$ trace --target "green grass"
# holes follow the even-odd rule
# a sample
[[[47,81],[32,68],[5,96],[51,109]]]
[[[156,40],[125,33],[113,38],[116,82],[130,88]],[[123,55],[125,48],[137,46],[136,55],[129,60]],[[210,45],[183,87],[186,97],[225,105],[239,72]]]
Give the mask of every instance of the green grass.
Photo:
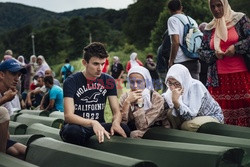
[[[108,123],[112,122],[112,112],[108,101],[108,99],[105,107],[104,118],[105,116],[105,121]],[[129,90],[131,89],[126,89],[128,88],[124,86],[124,83],[123,85],[123,93],[124,93]]]

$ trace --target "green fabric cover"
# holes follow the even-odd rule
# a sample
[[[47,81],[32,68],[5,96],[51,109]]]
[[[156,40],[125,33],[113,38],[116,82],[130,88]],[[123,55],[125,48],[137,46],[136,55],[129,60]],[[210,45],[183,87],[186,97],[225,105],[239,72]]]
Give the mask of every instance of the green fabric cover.
[[[61,128],[61,127],[63,124],[64,120],[57,118],[48,117],[32,115],[28,114],[23,114],[19,116],[18,115],[16,122],[24,123],[28,125],[29,126],[33,124],[34,123],[42,123],[42,124],[56,128]]]
[[[64,120],[64,113],[59,111],[55,111],[51,113],[50,113],[49,117],[59,118]]]
[[[10,135],[10,139],[14,141],[16,141],[25,145],[28,145],[35,140],[39,138],[44,137],[44,135],[38,134],[34,134],[30,135]]]
[[[10,117],[11,122],[12,121],[16,121],[17,117],[23,113],[13,113]]]
[[[36,140],[29,145],[27,150],[26,161],[37,165],[43,167],[112,167],[110,166],[117,167],[156,167],[156,165],[149,161],[146,161],[127,157],[100,151],[92,149],[71,144],[66,143],[50,138],[44,137],[46,138],[41,138]]]
[[[9,133],[13,135],[19,135],[24,134],[26,133],[27,125],[22,123],[10,121],[9,124]]]
[[[12,156],[6,154],[0,153],[0,167],[37,167],[37,166],[32,164],[19,159]]]
[[[41,110],[23,110],[19,111],[19,113],[28,114],[42,116],[47,116],[48,117],[50,113],[49,111]]]
[[[243,156],[244,152],[242,149],[229,147],[213,146],[209,145],[195,144],[175,142],[159,141],[143,139],[139,139],[123,138],[118,136],[114,136],[109,140],[106,139],[104,143],[99,144],[95,136],[92,136],[87,144],[88,147],[104,151],[135,158],[153,161],[157,166],[162,167],[214,167],[221,166],[225,167],[232,166],[239,166]]]
[[[47,126],[40,123],[35,123],[31,125],[27,128],[26,133],[27,134],[41,134],[47,137],[50,137],[57,140],[61,140],[60,136],[59,135],[59,131],[60,131],[59,129]]]
[[[167,141],[172,141],[189,143],[204,144],[211,145],[224,146],[233,147],[237,147],[241,148],[245,150],[245,154],[242,163],[242,165],[250,165],[250,140],[248,139],[239,138],[223,136],[206,134],[199,133],[186,131],[182,130],[172,129],[163,128],[159,127],[149,129],[144,135],[143,138],[145,139],[149,139]]]
[[[204,124],[199,128],[197,132],[211,134],[227,136],[242,138],[250,139],[250,128],[248,127],[244,127],[232,125],[222,124],[211,122]]]

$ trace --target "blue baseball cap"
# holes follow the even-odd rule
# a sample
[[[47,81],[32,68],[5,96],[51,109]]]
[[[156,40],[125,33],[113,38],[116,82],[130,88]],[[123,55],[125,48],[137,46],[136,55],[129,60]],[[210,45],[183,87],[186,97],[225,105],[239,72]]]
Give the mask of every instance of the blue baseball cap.
[[[9,59],[1,63],[0,64],[0,71],[5,71],[16,72],[20,72],[24,74],[28,72],[27,71],[25,67],[23,66],[18,62],[14,59]]]

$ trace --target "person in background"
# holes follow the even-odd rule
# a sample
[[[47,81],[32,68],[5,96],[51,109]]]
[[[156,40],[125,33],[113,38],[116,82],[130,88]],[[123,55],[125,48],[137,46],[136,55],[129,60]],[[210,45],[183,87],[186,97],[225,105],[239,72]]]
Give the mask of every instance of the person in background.
[[[202,61],[200,61],[201,65],[201,70],[199,75],[199,79],[206,87],[207,76],[208,64],[206,62]],[[202,22],[199,26],[200,31],[203,33],[205,28],[207,24],[206,22]]]
[[[61,85],[59,81],[55,78],[54,79],[54,74],[52,70],[49,69],[45,71],[45,76],[52,76],[53,78],[53,83],[58,86],[61,87]]]
[[[115,56],[113,58],[113,64],[112,64],[110,72],[112,77],[115,79],[116,83],[117,90],[118,96],[119,98],[122,93],[123,85],[122,87],[123,82],[122,75],[123,77],[124,70],[123,66],[120,62],[119,57]]]
[[[166,92],[166,88],[167,88],[165,84],[165,79],[168,69],[168,62],[170,54],[171,47],[171,43],[170,38],[168,34],[168,30],[166,30],[163,35],[162,40],[162,44],[158,47],[157,54],[157,63],[156,68],[159,74],[159,75],[161,82],[162,88],[162,92]]]
[[[30,73],[30,82],[31,84],[33,80],[33,76],[34,77],[38,67],[37,60],[36,56],[35,55],[31,55],[33,56],[30,56],[30,60],[29,65],[31,66]]]
[[[49,69],[50,70],[51,69],[45,60],[45,58],[41,55],[40,54],[37,58],[37,61],[38,67],[36,72],[35,75],[42,76],[46,75],[45,74],[45,71]]]
[[[156,64],[153,60],[153,56],[152,54],[148,54],[146,58],[145,68],[147,68],[151,76],[153,84],[155,90],[157,91],[161,89],[161,84],[159,79],[159,75],[156,68]]]
[[[162,96],[158,92],[154,91],[152,80],[149,72],[146,68],[139,66],[135,66],[130,69],[128,75],[130,86],[130,91],[123,94],[120,99],[120,109],[122,116],[123,123],[126,123],[129,127],[131,131],[130,137],[135,138],[141,138],[144,134],[150,127],[157,126],[170,127],[167,119],[167,115],[164,110],[164,100]]]
[[[13,53],[12,50],[8,49],[10,50],[6,50],[4,56],[3,61],[10,59],[14,58],[13,57]]]
[[[26,150],[26,146],[20,143],[13,141],[9,139],[9,130],[8,132],[9,125],[9,121],[10,119],[8,111],[5,107],[3,107],[4,104],[10,102],[14,98],[17,93],[16,86],[18,82],[20,75],[26,73],[26,69],[17,62],[16,60],[12,59],[8,59],[0,64],[0,94],[1,92],[0,103],[1,107],[0,108],[0,152],[6,153],[19,158],[24,159],[25,154]]]
[[[103,44],[98,42],[93,42],[84,48],[82,63],[85,67],[84,71],[73,74],[66,79],[63,85],[64,97],[64,111],[65,123],[60,131],[60,135],[63,141],[70,143],[79,145],[84,146],[86,142],[91,136],[96,135],[98,142],[100,143],[104,142],[105,135],[109,140],[111,135],[118,134],[124,137],[129,136],[130,132],[128,127],[121,123],[121,113],[120,113],[116,87],[115,80],[111,76],[107,74],[102,72],[103,67],[108,56]],[[106,103],[107,98],[108,98],[110,106],[113,116],[112,123],[106,123],[104,117],[104,111]]]
[[[44,84],[47,89],[49,89],[48,93],[49,95],[49,102],[48,106],[45,107],[47,108],[42,108],[42,104],[41,106],[41,109],[43,109],[47,111],[57,111],[64,112],[63,101],[63,92],[62,88],[56,85],[54,85],[53,81],[53,77],[49,75],[44,77]]]
[[[74,72],[74,65],[73,67],[70,63],[70,60],[69,59],[65,59],[65,63],[64,66],[62,66],[60,73],[63,81],[65,81],[66,78]]]
[[[209,7],[213,16],[214,16],[213,20],[205,27],[202,45],[199,51],[200,59],[209,64],[207,82],[208,89],[209,91],[222,108],[225,119],[225,123],[234,125],[250,127],[250,59],[249,61],[250,53],[249,47],[250,45],[250,20],[244,13],[236,12],[232,10],[227,0],[209,0]]]
[[[181,0],[170,0],[168,3],[168,9],[169,9],[172,16],[169,18],[167,23],[168,25],[168,31],[171,41],[171,49],[168,67],[170,68],[173,64],[182,64],[188,68],[192,77],[199,80],[200,66],[199,60],[189,58],[185,55],[184,54],[180,46],[181,45],[183,44],[184,24],[179,20],[179,17],[187,23],[190,21],[193,26],[198,27],[198,26],[195,20],[190,17],[183,14]]]
[[[130,60],[127,62],[126,69],[127,74],[130,69],[131,68],[135,66],[139,66],[137,65],[142,66],[143,66],[143,64],[137,57],[137,53],[133,52],[130,56]]]
[[[168,87],[167,92],[163,94],[163,96],[168,105],[170,109],[168,112],[168,118],[170,121],[173,128],[178,128],[189,131],[197,131],[199,127],[203,124],[208,122],[212,122],[223,123],[224,121],[224,117],[221,108],[217,102],[215,101],[206,88],[200,81],[192,78],[188,69],[184,66],[180,64],[176,64],[171,66],[167,74],[165,83]]]

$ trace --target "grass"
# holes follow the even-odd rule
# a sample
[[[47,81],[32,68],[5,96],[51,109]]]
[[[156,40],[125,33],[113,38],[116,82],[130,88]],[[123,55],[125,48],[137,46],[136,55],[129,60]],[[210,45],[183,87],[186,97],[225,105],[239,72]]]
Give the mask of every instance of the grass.
[[[104,118],[105,116],[105,121],[108,123],[112,122],[112,113],[109,103],[108,99],[105,107]],[[124,86],[124,83],[123,85],[123,93],[127,92],[129,90],[131,89],[128,89],[128,88]]]

